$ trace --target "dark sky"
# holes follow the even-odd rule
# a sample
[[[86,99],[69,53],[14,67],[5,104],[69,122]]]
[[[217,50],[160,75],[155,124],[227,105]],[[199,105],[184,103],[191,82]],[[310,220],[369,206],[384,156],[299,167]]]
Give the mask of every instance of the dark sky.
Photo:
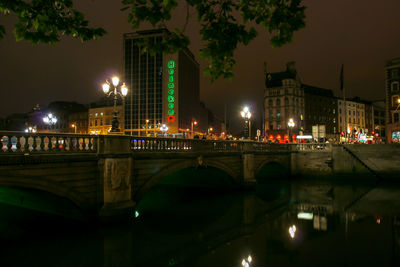
[[[306,28],[295,33],[294,42],[279,49],[270,48],[268,33],[259,27],[259,36],[247,47],[239,47],[235,55],[237,65],[234,71],[235,76],[232,81],[219,80],[211,85],[208,77],[201,77],[201,99],[218,115],[223,118],[224,104],[228,104],[229,118],[232,123],[239,121],[239,111],[246,103],[260,117],[264,87],[263,62],[267,61],[267,71],[272,72],[284,70],[287,61],[296,61],[297,70],[304,83],[333,90],[339,96],[339,78],[340,66],[344,62],[345,86],[349,96],[358,96],[371,100],[384,99],[384,65],[386,60],[400,56],[399,0],[353,0],[317,1],[305,0],[306,12]],[[7,36],[0,44],[0,60],[1,64],[0,79],[1,96],[0,116],[6,116],[12,113],[29,111],[36,102],[46,106],[50,101],[61,100],[88,103],[94,101],[102,95],[100,84],[111,74],[122,74],[122,34],[133,31],[127,21],[127,12],[120,12],[120,1],[92,0],[78,3],[77,7],[84,12],[93,26],[103,26],[109,33],[99,40],[83,43],[71,38],[65,38],[54,47],[47,45],[32,45],[26,41],[16,43],[12,31],[13,17],[0,17],[0,23],[6,26]],[[200,60],[198,51],[201,46],[196,20],[191,20],[186,32],[192,37],[190,48],[203,69],[208,63]],[[178,10],[169,26],[180,28],[183,24],[183,13]],[[140,29],[150,29],[150,25],[143,25]]]

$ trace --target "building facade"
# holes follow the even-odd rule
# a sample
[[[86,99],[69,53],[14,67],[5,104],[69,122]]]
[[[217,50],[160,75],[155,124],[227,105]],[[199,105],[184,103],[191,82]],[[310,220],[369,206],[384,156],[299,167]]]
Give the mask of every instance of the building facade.
[[[325,89],[303,84],[302,86],[304,91],[305,97],[305,133],[312,133],[312,126],[323,125],[325,126],[325,130],[326,138],[334,139],[337,138],[338,132],[337,99],[333,96],[333,91],[329,89]]]
[[[294,62],[288,62],[286,70],[282,72],[266,73],[264,97],[264,131],[268,139],[281,140],[287,139],[289,135],[295,133],[297,134],[304,131],[304,115],[305,111],[304,92]],[[288,127],[288,123],[291,118],[295,124],[293,128]]]
[[[125,134],[136,135],[143,136],[147,134],[153,136],[160,134],[160,128],[164,123],[168,128],[168,133],[176,135],[182,135],[190,129],[193,121],[200,120],[201,116],[207,117],[207,114],[200,113],[200,104],[199,65],[196,61],[192,53],[187,49],[172,54],[162,53],[157,53],[153,54],[143,50],[141,43],[144,41],[156,44],[161,44],[163,40],[171,33],[164,28],[159,30],[140,31],[133,33],[124,34],[124,68],[126,85],[130,89],[125,100],[125,113],[124,130]],[[199,125],[198,127],[207,129],[207,125]]]
[[[108,135],[112,127],[113,112],[114,108],[113,106],[99,106],[97,107],[93,107],[89,108],[89,122],[88,133],[96,135]],[[117,116],[119,124],[119,129],[124,129],[124,110],[122,105],[118,105],[116,108],[118,112]]]
[[[382,141],[386,141],[386,129],[385,124],[386,126],[385,119],[385,102],[386,101],[382,100],[380,101],[376,101],[372,102],[372,120],[374,135],[377,137],[382,138]]]
[[[400,141],[400,92],[400,58],[396,58],[386,62],[385,71],[386,110],[386,119],[385,117],[386,125],[386,133],[387,141],[390,143],[394,142],[399,143]]]
[[[363,133],[363,134],[368,132],[365,127],[365,104],[363,103],[353,101],[349,100],[338,99],[338,110],[339,130],[342,134],[341,135],[344,141],[348,139],[356,139],[359,133]]]

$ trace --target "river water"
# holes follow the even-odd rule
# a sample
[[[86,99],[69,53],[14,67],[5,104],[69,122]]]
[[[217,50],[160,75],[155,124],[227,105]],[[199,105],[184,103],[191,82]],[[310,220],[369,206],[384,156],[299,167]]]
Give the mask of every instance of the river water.
[[[136,214],[132,214],[128,224],[102,225],[83,223],[3,204],[0,205],[0,266],[219,266],[400,266],[399,252],[400,244],[400,187],[392,184],[354,184],[308,181],[285,181],[262,184],[250,191],[230,191],[214,189],[191,189],[173,186],[160,186],[151,191],[139,205]]]

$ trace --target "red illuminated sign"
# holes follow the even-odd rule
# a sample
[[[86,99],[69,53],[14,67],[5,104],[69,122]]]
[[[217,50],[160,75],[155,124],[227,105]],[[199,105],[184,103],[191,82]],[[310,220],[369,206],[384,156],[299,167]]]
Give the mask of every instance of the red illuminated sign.
[[[173,115],[169,115],[168,118],[168,122],[174,122],[175,120],[175,116]]]

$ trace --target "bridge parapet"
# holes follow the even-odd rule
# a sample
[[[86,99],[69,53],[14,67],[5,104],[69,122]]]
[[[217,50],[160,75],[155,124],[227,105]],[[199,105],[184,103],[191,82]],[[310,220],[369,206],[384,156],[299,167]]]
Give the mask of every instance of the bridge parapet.
[[[333,149],[331,144],[319,143],[297,144],[275,144],[271,143],[239,140],[235,141],[227,140],[211,140],[170,138],[158,137],[137,137],[118,135],[96,136],[92,135],[70,134],[46,133],[6,132],[0,132],[0,141],[1,145],[0,154],[12,153],[16,154],[37,153],[83,153],[88,152],[101,154],[107,153],[152,152],[237,152],[245,153],[260,152],[319,151],[325,151]]]
[[[97,152],[97,137],[89,135],[66,134],[48,133],[36,133],[14,132],[0,132],[0,141],[1,145],[0,154],[12,153],[15,154],[40,153],[50,153],[63,152],[67,153],[86,152]]]

